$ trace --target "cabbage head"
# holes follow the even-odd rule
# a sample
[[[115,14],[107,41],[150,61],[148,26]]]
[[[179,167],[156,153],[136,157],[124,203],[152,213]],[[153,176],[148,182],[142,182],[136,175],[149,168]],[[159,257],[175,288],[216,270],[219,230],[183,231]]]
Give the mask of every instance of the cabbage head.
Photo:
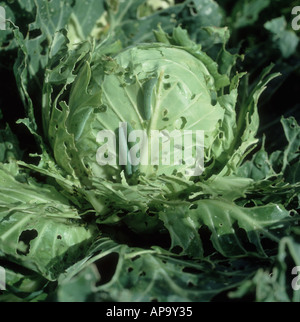
[[[224,28],[217,31],[223,38],[223,43],[214,59],[202,50],[201,46],[190,40],[185,30],[177,27],[170,36],[160,29],[155,32],[157,42],[137,45],[123,49],[118,42],[98,45],[85,43],[69,53],[67,57],[50,72],[46,85],[44,124],[45,130],[53,149],[55,159],[59,166],[71,177],[73,182],[78,182],[83,195],[94,207],[97,212],[104,214],[110,212],[112,207],[133,211],[149,211],[149,205],[158,198],[165,201],[176,198],[183,191],[188,191],[188,196],[194,188],[200,190],[196,183],[232,175],[256,142],[255,137],[258,125],[257,101],[266,83],[265,75],[251,93],[239,100],[239,81],[244,75],[235,72],[235,64],[238,57],[227,52],[225,48],[228,30]],[[70,71],[63,87],[59,90],[59,94],[53,99],[59,75],[63,75]]]

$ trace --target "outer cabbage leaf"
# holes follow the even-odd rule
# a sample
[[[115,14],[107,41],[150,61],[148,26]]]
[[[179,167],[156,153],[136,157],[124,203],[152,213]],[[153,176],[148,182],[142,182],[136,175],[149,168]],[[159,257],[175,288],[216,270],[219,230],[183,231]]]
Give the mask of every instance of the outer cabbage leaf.
[[[204,252],[201,237],[207,245],[207,241],[202,234],[203,228],[207,227],[211,235],[210,239],[213,245],[214,249],[221,253],[225,257],[248,255],[267,256],[262,243],[267,239],[277,243],[286,230],[292,226],[296,221],[284,208],[277,205],[269,204],[265,206],[248,208],[244,207],[240,207],[235,204],[215,199],[217,200],[199,200],[189,207],[177,207],[166,209],[159,214],[160,219],[163,221],[171,236],[172,242],[171,248],[180,247],[180,254],[201,258]]]
[[[15,164],[0,165],[0,194],[1,198],[0,205],[0,256],[5,258],[30,269],[40,274],[50,280],[55,280],[58,274],[69,265],[80,258],[84,254],[84,250],[97,234],[97,230],[94,225],[85,224],[82,220],[77,210],[69,204],[68,200],[59,193],[54,187],[37,183],[19,170]]]
[[[260,150],[249,160],[242,165],[238,171],[238,175],[242,177],[252,178],[255,182],[252,196],[250,195],[253,202],[257,203],[259,199],[265,203],[272,202],[282,203],[287,209],[296,210],[300,208],[300,187],[299,180],[300,176],[299,139],[300,128],[295,119],[292,117],[288,119],[282,118],[281,123],[284,131],[286,144],[287,144],[283,150],[279,150],[268,153],[265,148],[264,143]]]
[[[234,299],[243,297],[246,294],[253,293],[257,302],[299,302],[298,278],[300,261],[300,247],[298,239],[299,231],[296,232],[297,238],[290,237],[286,237],[281,240],[279,244],[278,253],[273,265],[273,266],[267,269],[260,268],[252,279],[240,284],[236,291],[229,293],[230,298]]]
[[[88,299],[90,301],[107,301],[122,302],[126,301],[137,302],[145,301],[174,302],[203,302],[210,301],[218,294],[235,287],[245,280],[252,277],[256,264],[248,262],[236,261],[228,262],[216,261],[213,266],[209,261],[203,261],[199,263],[195,261],[184,260],[165,251],[158,247],[149,250],[117,244],[108,238],[102,238],[91,247],[87,257],[70,268],[60,276],[57,297],[58,301],[80,301]],[[105,270],[106,260],[114,264],[114,272],[107,281]]]

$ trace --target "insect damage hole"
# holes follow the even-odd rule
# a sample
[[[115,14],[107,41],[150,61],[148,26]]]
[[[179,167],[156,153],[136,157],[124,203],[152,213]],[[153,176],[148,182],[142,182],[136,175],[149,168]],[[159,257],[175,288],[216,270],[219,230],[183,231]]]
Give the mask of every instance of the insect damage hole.
[[[116,271],[119,260],[119,254],[115,252],[112,253],[107,255],[101,258],[95,262],[95,266],[96,265],[98,270],[101,277],[100,281],[96,284],[96,286],[100,286],[108,283],[113,277]]]
[[[18,245],[17,254],[19,255],[23,255],[25,256],[29,254],[30,250],[30,242],[35,239],[38,235],[38,234],[37,230],[33,229],[31,230],[26,230],[21,233],[18,240]]]

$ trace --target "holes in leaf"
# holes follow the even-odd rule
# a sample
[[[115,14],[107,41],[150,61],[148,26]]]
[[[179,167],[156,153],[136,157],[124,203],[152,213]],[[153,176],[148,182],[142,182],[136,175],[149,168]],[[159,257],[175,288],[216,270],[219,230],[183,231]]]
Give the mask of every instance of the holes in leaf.
[[[204,246],[205,244],[204,251],[204,257],[208,256],[214,253],[215,251],[215,249],[211,241],[211,236],[212,234],[208,226],[206,225],[204,225],[199,228],[198,233],[203,244]]]
[[[95,264],[98,270],[101,277],[100,281],[98,282],[96,286],[100,286],[105,284],[109,282],[112,278],[114,276],[119,259],[119,254],[114,252],[96,261]]]
[[[107,111],[108,107],[106,104],[103,104],[98,107],[94,109],[94,113],[105,113]]]
[[[247,203],[243,206],[246,208],[251,208],[256,206],[256,205],[253,200],[251,200],[247,201]]]
[[[173,176],[176,176],[178,172],[177,168],[176,170],[175,168],[172,173]]]
[[[212,106],[216,106],[217,104],[217,96],[216,92],[212,91],[211,92],[211,104]]]
[[[164,90],[167,90],[171,88],[171,84],[169,83],[165,83],[163,86]]]
[[[292,209],[289,213],[290,216],[293,217],[297,215],[297,211],[293,210]]]
[[[140,258],[140,255],[138,255],[134,257],[130,260],[133,262]]]
[[[183,248],[181,246],[177,245],[175,246],[171,249],[171,253],[172,252],[178,255],[182,253],[183,252]]]
[[[181,130],[186,126],[187,122],[186,118],[184,117],[179,118],[181,119],[176,120],[175,124],[175,128],[179,130]]]
[[[35,239],[38,235],[38,234],[37,230],[33,229],[31,230],[27,230],[23,231],[19,237],[18,242],[20,246],[20,249],[17,250],[17,254],[26,256],[29,254],[30,250],[30,242]]]
[[[130,86],[136,84],[137,80],[136,77],[135,77],[129,72],[130,73],[126,72],[124,75],[123,79],[124,79],[126,87],[127,85]]]
[[[12,150],[13,148],[13,144],[9,142],[6,144],[6,148],[9,150]]]
[[[237,222],[236,221],[233,225],[233,228],[235,232],[236,237],[241,241],[243,242],[243,246],[247,251],[252,252],[256,252],[257,250],[254,244],[250,243],[248,238],[246,230],[240,227],[239,227]]]
[[[266,253],[271,256],[273,255],[277,255],[276,250],[278,246],[278,243],[267,238],[261,238],[260,242],[262,246],[262,247],[266,252]]]
[[[35,30],[31,30],[29,33],[29,37],[30,39],[34,39],[42,35],[42,33],[40,29],[33,29]]]
[[[40,55],[42,56],[46,55],[48,50],[49,50],[48,41],[48,39],[46,39],[42,41],[40,45],[41,50]]]

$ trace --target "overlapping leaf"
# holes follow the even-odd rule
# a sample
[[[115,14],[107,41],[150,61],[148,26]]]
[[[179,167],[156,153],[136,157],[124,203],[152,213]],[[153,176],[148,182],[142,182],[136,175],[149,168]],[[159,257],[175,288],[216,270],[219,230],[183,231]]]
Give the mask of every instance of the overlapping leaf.
[[[81,219],[76,209],[70,205],[66,199],[52,186],[37,184],[34,180],[19,172],[15,164],[7,164],[0,167],[0,253],[2,258],[9,259],[38,273],[50,280],[54,280],[62,270],[75,260],[84,255],[84,250],[95,235],[97,231],[95,227],[85,224]]]
[[[172,241],[171,249],[179,246],[182,254],[200,258],[203,256],[204,248],[201,238],[201,227],[206,226],[211,235],[210,239],[215,250],[219,252],[226,257],[253,254],[260,256],[267,256],[262,243],[267,239],[278,243],[284,230],[293,225],[295,219],[282,207],[270,204],[266,206],[249,208],[240,207],[235,204],[220,200],[201,200],[194,203],[190,208],[186,207],[178,207],[161,212],[159,216],[170,233]]]
[[[157,301],[162,302],[204,302],[209,301],[218,294],[234,287],[244,280],[252,276],[252,268],[250,262],[237,261],[230,263],[220,261],[213,264],[206,262],[196,262],[181,259],[157,247],[149,250],[117,244],[108,238],[104,238],[91,246],[91,256],[71,267],[67,271],[59,280],[59,286],[57,296],[59,301],[88,301],[141,302]],[[105,272],[105,259],[110,258],[115,271],[109,281],[103,282],[98,272]]]

